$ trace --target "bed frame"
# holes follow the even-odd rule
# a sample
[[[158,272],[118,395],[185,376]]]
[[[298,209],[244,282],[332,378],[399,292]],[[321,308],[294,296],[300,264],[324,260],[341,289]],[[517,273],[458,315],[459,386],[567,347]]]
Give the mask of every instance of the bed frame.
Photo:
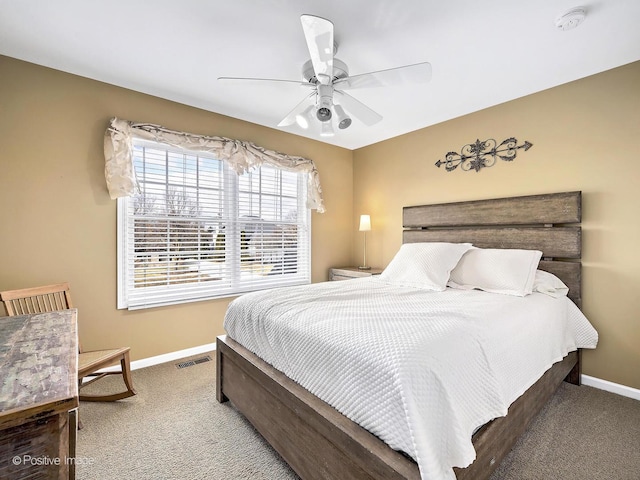
[[[244,415],[302,479],[336,479],[420,480],[417,464],[410,458],[392,449],[379,439],[312,394],[230,338],[222,336],[217,338],[217,400],[222,403],[228,400]],[[403,243],[432,241],[469,242],[484,248],[523,248],[542,250],[543,256],[539,268],[555,274],[570,288],[569,297],[581,307],[581,191],[551,194],[409,207],[403,208]],[[487,480],[563,380],[580,385],[580,353],[578,349],[553,366],[537,382],[511,405],[506,416],[493,420],[479,429],[473,437],[477,458],[468,468],[454,470],[458,479]]]

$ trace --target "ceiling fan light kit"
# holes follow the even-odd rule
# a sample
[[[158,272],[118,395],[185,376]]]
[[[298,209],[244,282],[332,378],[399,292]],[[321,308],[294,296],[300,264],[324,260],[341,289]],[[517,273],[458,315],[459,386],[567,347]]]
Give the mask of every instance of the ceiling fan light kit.
[[[302,66],[302,81],[255,78],[219,77],[218,81],[240,83],[285,83],[309,88],[313,90],[278,123],[279,128],[295,125],[302,129],[309,129],[315,118],[320,124],[320,136],[325,137],[333,136],[335,132],[333,124],[334,118],[340,131],[351,127],[354,118],[368,127],[382,121],[382,116],[343,90],[391,86],[407,83],[423,83],[431,80],[431,65],[426,62],[350,76],[348,66],[342,61],[334,57],[338,47],[334,40],[334,28],[332,22],[326,19],[311,15],[301,15],[301,22],[310,57]]]
[[[332,123],[327,121],[328,122],[323,122],[321,125],[321,131],[320,135],[323,137],[330,137],[334,135],[335,133],[333,128]]]
[[[352,120],[345,111],[340,104],[335,104],[334,109],[336,113],[338,122],[338,129],[344,129],[348,128],[351,124]]]
[[[303,112],[296,114],[295,119],[295,123],[297,123],[299,127],[306,130],[309,126],[309,121],[312,111],[314,107],[313,105],[308,105]]]
[[[333,86],[326,84],[318,84],[317,87],[317,102],[316,100],[317,108],[316,115],[319,121],[323,122],[327,122],[331,120],[332,116],[331,108],[333,101]]]

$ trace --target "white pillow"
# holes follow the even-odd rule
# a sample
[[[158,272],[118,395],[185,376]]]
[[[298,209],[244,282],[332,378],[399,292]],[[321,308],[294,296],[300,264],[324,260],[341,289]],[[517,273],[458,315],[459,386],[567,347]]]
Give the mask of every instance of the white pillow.
[[[411,243],[403,244],[393,259],[380,275],[381,280],[394,285],[414,287],[423,289],[439,291],[445,290],[450,273],[465,252],[472,248],[471,243],[459,243],[428,242],[424,243]]]
[[[555,298],[559,298],[563,296],[567,296],[569,289],[558,277],[548,272],[540,270],[536,270],[533,288],[533,291],[545,294]]]
[[[543,252],[535,250],[505,249],[483,249],[475,247],[464,254],[457,266],[452,270],[448,284],[451,288],[468,289],[479,289],[488,292],[519,296],[525,296],[532,293],[536,270]]]

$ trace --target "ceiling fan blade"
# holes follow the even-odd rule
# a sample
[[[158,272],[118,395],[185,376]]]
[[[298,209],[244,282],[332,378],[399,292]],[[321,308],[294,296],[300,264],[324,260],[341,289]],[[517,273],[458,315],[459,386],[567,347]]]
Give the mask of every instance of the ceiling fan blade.
[[[290,126],[296,122],[296,116],[302,113],[310,103],[309,99],[315,95],[315,92],[308,95],[298,104],[278,123],[278,127]]]
[[[353,97],[345,93],[338,90],[334,90],[334,94],[339,101],[338,103],[345,107],[348,112],[368,126],[374,125],[383,119],[382,116]]]
[[[293,80],[274,79],[262,78],[254,78],[232,77],[219,77],[218,81],[225,84],[241,84],[245,85],[252,84],[258,85],[275,84],[283,85],[281,84],[291,84],[305,87],[314,86],[308,82],[304,82]]]
[[[333,23],[323,18],[310,15],[302,15],[301,20],[302,26],[310,56],[314,69],[316,77],[321,84],[329,84],[333,77],[334,36],[334,32]]]
[[[432,74],[432,69],[431,64],[427,62],[415,64],[362,74],[348,77],[335,81],[334,85],[342,89],[348,89],[374,87],[391,86],[407,83],[425,83],[431,80]]]

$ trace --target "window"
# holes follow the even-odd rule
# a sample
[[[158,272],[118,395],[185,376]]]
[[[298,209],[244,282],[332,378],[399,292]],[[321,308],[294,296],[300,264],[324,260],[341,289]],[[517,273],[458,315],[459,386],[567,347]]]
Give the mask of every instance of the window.
[[[118,308],[143,308],[226,296],[279,286],[310,283],[310,212],[305,206],[307,175],[264,165],[240,176],[225,162],[202,153],[176,149],[163,144],[134,140],[133,161],[140,190],[140,194],[118,199]]]

